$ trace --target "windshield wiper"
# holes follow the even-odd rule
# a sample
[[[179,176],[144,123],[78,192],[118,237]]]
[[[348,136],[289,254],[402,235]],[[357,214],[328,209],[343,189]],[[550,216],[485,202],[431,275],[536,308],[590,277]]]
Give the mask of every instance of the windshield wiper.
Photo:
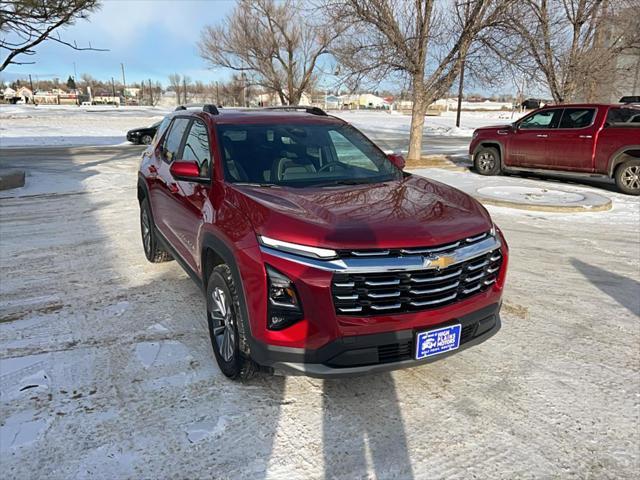
[[[264,183],[244,182],[232,182],[236,185],[250,186],[257,187],[271,188],[277,186],[274,184],[268,183]]]
[[[352,179],[343,179],[337,180],[327,182],[323,182],[310,185],[310,186],[319,187],[339,185],[360,185],[365,184],[378,183],[378,181],[360,181]]]

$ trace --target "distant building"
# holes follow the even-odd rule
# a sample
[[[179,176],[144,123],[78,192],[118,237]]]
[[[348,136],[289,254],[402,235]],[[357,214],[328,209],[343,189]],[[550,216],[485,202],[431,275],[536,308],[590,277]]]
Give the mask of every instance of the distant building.
[[[9,87],[8,87],[1,91],[3,102],[8,103],[15,103],[14,99],[16,96],[16,90],[13,89]]]
[[[50,91],[36,91],[33,99],[34,103],[38,105],[42,104],[47,105],[55,105],[59,104],[58,95]]]
[[[32,91],[28,88],[23,86],[17,90],[16,95],[18,97],[18,101],[21,101],[25,103],[33,103],[33,99],[34,95]]]
[[[347,95],[342,96],[342,108],[349,109],[388,109],[392,106],[386,99],[370,93]]]
[[[112,94],[108,94],[103,92],[99,93],[101,94],[93,95],[92,100],[92,104],[118,105],[119,106],[121,102],[120,96],[113,96]]]

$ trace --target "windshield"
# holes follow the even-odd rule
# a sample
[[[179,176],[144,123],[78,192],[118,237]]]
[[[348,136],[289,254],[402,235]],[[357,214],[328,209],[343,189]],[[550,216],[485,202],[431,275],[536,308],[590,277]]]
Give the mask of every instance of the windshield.
[[[339,124],[322,125],[218,125],[218,134],[224,159],[225,177],[228,182],[299,187],[383,182],[401,178],[402,174],[386,157],[381,151],[352,126]]]

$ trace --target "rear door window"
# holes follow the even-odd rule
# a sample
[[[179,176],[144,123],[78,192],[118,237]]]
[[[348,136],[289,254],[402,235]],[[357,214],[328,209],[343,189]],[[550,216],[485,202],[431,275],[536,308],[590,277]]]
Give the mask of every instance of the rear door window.
[[[178,158],[183,137],[190,120],[187,118],[176,118],[172,123],[169,131],[165,139],[163,147],[163,154],[164,160],[168,163],[170,163]]]
[[[195,120],[192,124],[183,149],[182,160],[189,161],[194,161],[198,163],[200,172],[200,177],[207,178],[210,176],[211,157],[209,139],[206,125],[201,120]]]
[[[606,122],[613,125],[616,124],[628,125],[631,124],[636,124],[640,123],[640,108],[624,107],[619,107],[615,108],[611,108],[608,113]]]
[[[588,127],[592,124],[596,110],[593,108],[565,108],[561,119],[559,128],[575,129]]]
[[[519,127],[521,129],[546,129],[557,128],[562,113],[562,109],[548,109],[536,113],[526,118],[520,122]]]

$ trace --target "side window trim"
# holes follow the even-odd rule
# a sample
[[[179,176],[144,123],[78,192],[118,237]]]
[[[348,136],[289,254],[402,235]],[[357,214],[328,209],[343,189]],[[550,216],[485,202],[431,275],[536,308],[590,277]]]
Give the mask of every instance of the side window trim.
[[[557,113],[557,112],[561,112],[556,126],[548,126],[533,128],[523,128],[524,131],[529,130],[548,130],[557,129],[560,124],[562,116],[564,113],[564,108],[545,108],[545,109],[532,113],[524,117],[518,121],[518,129],[520,129],[521,124],[526,120],[544,112],[554,112],[551,121],[550,125],[553,125],[553,120]]]
[[[592,116],[590,124],[586,126],[582,127],[560,127],[561,124],[564,117],[565,111],[578,108],[580,107],[570,107],[562,109],[564,110],[560,118],[557,129],[560,130],[579,130],[589,128],[593,126],[598,113],[598,107],[584,107],[583,110],[591,110],[594,112]]]
[[[163,148],[162,157],[163,162],[169,165],[181,156],[186,138],[190,130],[191,121],[191,117],[181,116],[177,116],[172,119],[171,124],[167,128],[162,144]],[[176,123],[178,119],[186,119],[188,123],[183,132],[175,157],[171,161],[167,161],[166,152],[166,144],[171,134],[172,130]]]
[[[181,144],[180,149],[181,159],[184,155],[184,148],[194,125],[198,123],[203,127],[206,133],[207,137],[208,148],[209,158],[208,157],[209,165],[209,177],[200,177],[204,180],[205,179],[212,181],[213,177],[213,172],[215,163],[214,161],[212,145],[211,136],[206,122],[199,118],[193,118],[186,129]]]

